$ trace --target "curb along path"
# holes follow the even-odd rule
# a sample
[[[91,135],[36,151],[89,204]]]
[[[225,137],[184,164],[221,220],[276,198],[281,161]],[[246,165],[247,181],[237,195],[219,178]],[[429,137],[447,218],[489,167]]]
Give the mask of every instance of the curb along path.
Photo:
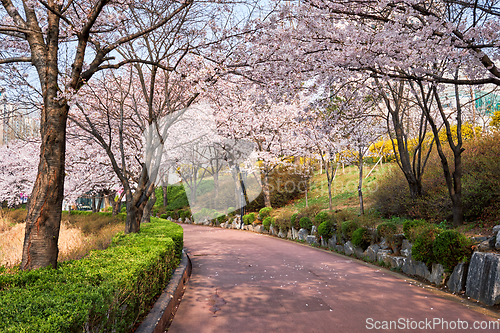
[[[190,225],[184,225],[184,242],[193,265],[192,275],[183,298],[168,332],[338,332],[362,332],[379,328],[395,328],[399,331],[429,331],[450,332],[460,328],[464,331],[475,332],[499,331],[494,329],[480,330],[486,325],[500,325],[496,319],[460,304],[465,300],[444,298],[429,290],[416,285],[412,280],[395,277],[393,273],[357,261],[347,257],[261,234],[233,230]]]
[[[139,327],[135,331],[135,333],[160,333],[164,332],[167,325],[172,316],[175,312],[176,307],[179,303],[182,296],[183,289],[188,281],[191,274],[192,266],[190,259],[183,249],[182,259],[179,265],[175,270],[167,286],[159,298],[155,303],[153,307]]]

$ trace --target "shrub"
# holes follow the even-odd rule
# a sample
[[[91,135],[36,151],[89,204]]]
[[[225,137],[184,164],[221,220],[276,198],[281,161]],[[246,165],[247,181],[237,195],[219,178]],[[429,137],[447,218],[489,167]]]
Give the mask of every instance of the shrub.
[[[324,222],[328,221],[332,220],[331,219],[328,213],[323,211],[316,214],[316,216],[314,218],[315,225],[318,226]]]
[[[370,244],[371,240],[370,233],[368,229],[364,227],[361,227],[357,229],[352,233],[352,243],[356,246],[361,247],[364,251]]]
[[[384,222],[377,226],[377,233],[378,237],[383,238],[390,241],[397,232],[397,225],[393,222]]]
[[[248,220],[249,223],[247,224],[252,224],[256,219],[256,214],[252,212],[253,213],[248,214],[249,217]]]
[[[184,220],[185,219],[191,217],[191,212],[188,208],[188,210],[180,210],[177,212],[179,217],[180,218]]]
[[[265,230],[269,230],[271,225],[273,224],[273,218],[269,216],[265,217],[262,223],[265,229]]]
[[[318,227],[318,235],[323,237],[325,239],[331,238],[333,235],[335,231],[333,223],[329,220],[325,221],[323,221]]]
[[[350,240],[352,239],[352,235],[355,230],[359,228],[358,224],[356,222],[352,221],[344,221],[341,225],[341,231],[342,235],[346,240]]]
[[[182,228],[173,223],[152,218],[152,223],[141,227],[141,233],[125,235],[121,233],[114,238],[111,246],[107,250],[94,251],[87,257],[81,260],[63,262],[57,270],[48,268],[31,271],[19,271],[14,274],[0,272],[0,332],[81,332],[85,331],[102,332],[129,332],[134,326],[138,318],[146,314],[156,295],[160,294],[166,285],[178,261],[177,257],[182,249]]]
[[[458,231],[452,230],[446,230],[439,234],[436,238],[433,245],[433,254],[438,263],[442,264],[445,269],[451,272],[457,264],[461,262],[468,262],[472,256],[471,241]]]
[[[429,268],[431,264],[437,262],[436,258],[433,252],[433,245],[436,238],[442,231],[434,225],[429,225],[422,228],[421,231],[414,241],[412,248],[412,255],[416,260],[424,262]]]
[[[245,214],[247,215],[243,215],[242,219],[244,224],[246,225],[250,224],[249,219],[250,218],[249,214]]]
[[[226,221],[228,217],[227,215],[221,215],[217,217],[217,221],[220,223],[222,223]]]
[[[295,228],[296,229],[297,229],[301,226],[295,222],[299,222],[297,220],[298,213],[295,213],[291,216],[290,221],[290,226]]]
[[[300,227],[308,230],[311,231],[312,227],[312,222],[310,218],[308,217],[302,217],[299,221]]]
[[[429,224],[424,220],[419,219],[421,220],[405,220],[403,224],[403,227],[404,237],[413,243],[418,235],[418,230]]]
[[[266,217],[269,217],[272,210],[272,208],[270,207],[265,207],[261,209],[260,208],[259,215],[259,219],[263,221]]]
[[[161,214],[160,217],[162,219],[166,219],[171,215],[165,214]]]

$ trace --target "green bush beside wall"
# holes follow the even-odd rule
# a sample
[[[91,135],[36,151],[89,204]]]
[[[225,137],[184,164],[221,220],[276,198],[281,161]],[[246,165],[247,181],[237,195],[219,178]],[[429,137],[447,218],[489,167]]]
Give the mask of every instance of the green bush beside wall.
[[[151,223],[143,225],[140,233],[125,235],[121,233],[114,238],[111,246],[105,250],[91,252],[89,256],[83,259],[61,263],[58,269],[42,269],[31,271],[20,271],[14,274],[0,271],[0,332],[13,332],[128,332],[134,325],[138,317],[147,312],[155,296],[159,294],[167,284],[173,270],[178,264],[183,244],[183,229],[173,223],[156,218],[151,218]]]

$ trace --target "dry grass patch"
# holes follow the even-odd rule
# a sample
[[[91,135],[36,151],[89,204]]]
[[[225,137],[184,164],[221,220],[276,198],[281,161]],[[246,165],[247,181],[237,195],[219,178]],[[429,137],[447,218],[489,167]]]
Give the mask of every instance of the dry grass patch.
[[[59,238],[59,253],[58,262],[83,258],[92,250],[99,250],[107,248],[110,244],[113,237],[116,233],[124,230],[124,223],[118,219],[113,217],[101,216],[94,214],[87,216],[70,216],[63,214]],[[0,217],[0,266],[12,267],[21,263],[22,257],[22,252],[25,230],[25,224],[18,221],[24,222],[26,215],[26,211],[18,210],[21,212],[11,211],[2,211]],[[24,213],[24,217],[21,221],[21,219]]]

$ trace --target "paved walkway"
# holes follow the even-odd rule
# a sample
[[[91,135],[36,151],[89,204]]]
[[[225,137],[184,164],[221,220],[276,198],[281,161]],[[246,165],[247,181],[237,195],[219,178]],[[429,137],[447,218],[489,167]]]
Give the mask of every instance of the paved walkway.
[[[393,273],[329,252],[269,236],[248,232],[191,225],[182,225],[184,229],[184,242],[193,265],[192,275],[181,303],[168,333],[229,332],[357,332],[373,331],[394,320],[400,329],[392,332],[412,331],[420,325],[420,331],[453,332],[459,327],[469,326],[467,332],[486,332],[494,330],[473,329],[474,322],[479,321],[484,326],[489,321],[497,320],[463,304],[463,300],[452,296],[446,297],[421,286],[412,280],[396,277]],[[447,325],[438,321],[448,321]]]

